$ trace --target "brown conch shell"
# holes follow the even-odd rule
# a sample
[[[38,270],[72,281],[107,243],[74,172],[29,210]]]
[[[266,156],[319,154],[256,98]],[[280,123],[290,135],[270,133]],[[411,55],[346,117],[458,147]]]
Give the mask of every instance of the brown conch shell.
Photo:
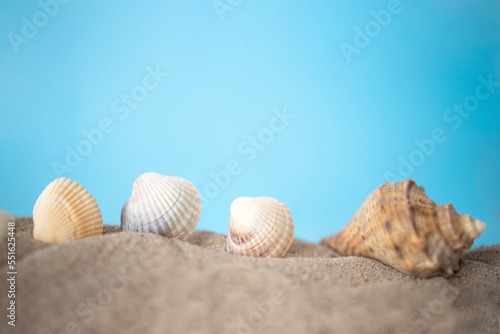
[[[482,222],[474,219],[469,215],[459,215],[452,204],[438,205],[426,196],[424,189],[416,185],[415,181],[408,179],[398,183],[385,183],[368,197],[347,226],[340,232],[332,237],[323,240],[322,242],[344,255],[354,255],[374,258],[404,273],[423,278],[427,278],[440,275],[452,276],[459,268],[459,262],[462,251],[471,247],[473,243],[485,229],[486,225]]]

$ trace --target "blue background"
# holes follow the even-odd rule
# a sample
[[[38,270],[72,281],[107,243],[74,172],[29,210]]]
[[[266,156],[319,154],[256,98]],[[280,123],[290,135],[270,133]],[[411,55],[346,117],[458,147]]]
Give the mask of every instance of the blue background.
[[[393,173],[400,181],[408,176],[416,180],[438,204],[453,203],[459,213],[469,213],[489,226],[475,246],[500,243],[500,86],[467,117],[446,121],[447,110],[475,93],[480,77],[500,80],[500,6],[498,1],[401,1],[398,11],[378,32],[371,11],[386,10],[391,1],[358,2],[234,0],[218,14],[213,1],[72,1],[54,8],[45,23],[38,1],[0,1],[0,207],[18,215],[31,215],[35,201],[45,186],[58,176],[53,164],[66,165],[67,149],[76,149],[85,139],[83,132],[98,128],[103,119],[112,128],[73,169],[62,174],[80,183],[97,199],[105,222],[119,224],[121,207],[130,194],[134,179],[149,171],[190,179],[207,200],[197,229],[227,233],[230,203],[238,196],[272,196],[287,204],[294,216],[297,238],[315,242],[336,232],[346,224],[368,195]],[[295,117],[251,159],[237,147],[250,145],[248,139],[268,127],[276,112],[286,110]],[[169,75],[127,114],[115,112],[123,94],[130,94],[157,67]],[[220,172],[232,160],[238,161],[241,171],[216,192],[210,174]],[[445,139],[426,154],[420,152],[416,142],[431,138],[434,129],[442,129]],[[346,57],[341,46],[356,46],[356,27],[362,29],[372,29],[369,45],[358,42],[357,52]],[[23,18],[40,24],[38,31],[16,45],[14,34],[23,39]],[[414,170],[398,176],[401,160],[413,156]]]

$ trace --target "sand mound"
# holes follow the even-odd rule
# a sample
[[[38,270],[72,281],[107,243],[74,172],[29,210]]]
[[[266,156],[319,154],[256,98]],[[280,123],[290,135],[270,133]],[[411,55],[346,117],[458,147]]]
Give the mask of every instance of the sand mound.
[[[120,227],[106,226],[104,235],[57,245],[43,244],[32,239],[31,219],[19,219],[17,237],[17,318],[15,330],[3,320],[0,329],[2,333],[248,333],[498,333],[500,312],[500,246],[482,248],[464,253],[460,271],[450,279],[441,277],[424,280],[405,275],[374,260],[356,257],[342,257],[326,247],[295,240],[286,259],[254,259],[230,255],[225,250],[225,236],[209,232],[196,232],[185,242],[148,234],[118,232]],[[3,274],[1,308],[6,310],[6,260],[2,257],[1,268]],[[4,239],[0,246],[5,250],[7,246]]]

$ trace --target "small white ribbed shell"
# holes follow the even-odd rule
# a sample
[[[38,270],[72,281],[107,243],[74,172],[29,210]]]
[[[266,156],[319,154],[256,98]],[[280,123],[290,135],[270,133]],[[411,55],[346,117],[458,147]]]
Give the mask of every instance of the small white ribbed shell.
[[[234,200],[230,208],[231,218],[228,230],[227,241],[227,251],[232,254],[255,257],[284,257],[292,244],[294,233],[293,219],[288,208],[282,203],[275,199],[267,197],[253,198],[241,197]]]
[[[34,239],[44,242],[51,243],[58,243],[103,234],[103,224],[100,210],[95,200],[90,193],[77,183],[67,178],[63,177],[55,180],[48,185],[37,199],[33,212],[34,230],[33,228]]]
[[[201,215],[202,204],[200,195],[193,184],[182,178],[166,176],[155,173],[145,173],[138,177],[134,183],[131,197],[125,204],[122,210],[121,221],[122,230],[134,232],[152,233],[164,236],[170,238],[176,238],[184,241],[193,231],[196,227]]]

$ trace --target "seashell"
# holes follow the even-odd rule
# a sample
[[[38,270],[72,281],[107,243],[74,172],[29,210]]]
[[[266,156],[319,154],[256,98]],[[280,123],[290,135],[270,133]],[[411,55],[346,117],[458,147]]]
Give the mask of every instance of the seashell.
[[[292,244],[294,233],[294,228],[293,219],[288,208],[282,203],[275,199],[266,197],[255,198],[241,197],[234,200],[230,209],[231,216],[227,238],[227,251],[232,254],[255,257],[284,257]]]
[[[376,259],[404,273],[423,278],[427,278],[443,274],[451,277],[459,268],[459,262],[462,251],[471,247],[474,242],[487,227],[484,223],[474,219],[469,215],[459,215],[452,204],[442,205],[436,205],[425,193],[424,189],[416,185],[415,181],[408,179],[398,183],[385,183],[368,197],[347,226],[340,232],[332,237],[323,240],[323,243],[344,255],[358,255]]]
[[[8,231],[9,233],[8,226],[9,228],[8,223],[10,222],[14,222],[15,220],[14,216],[8,212],[4,210],[0,210],[0,238],[4,238],[8,236]]]
[[[68,241],[103,234],[103,224],[100,210],[95,200],[89,192],[76,182],[64,177],[55,180],[48,185],[37,199],[33,212],[34,230],[33,228],[34,239],[48,243],[59,243]]]
[[[174,238],[184,240],[191,234],[196,227],[201,215],[202,205],[200,196],[197,190],[192,183],[182,178],[166,176],[155,173],[145,173],[138,177],[134,183],[131,197],[125,204],[122,210],[121,221],[122,230],[136,232],[153,233],[170,238]]]

